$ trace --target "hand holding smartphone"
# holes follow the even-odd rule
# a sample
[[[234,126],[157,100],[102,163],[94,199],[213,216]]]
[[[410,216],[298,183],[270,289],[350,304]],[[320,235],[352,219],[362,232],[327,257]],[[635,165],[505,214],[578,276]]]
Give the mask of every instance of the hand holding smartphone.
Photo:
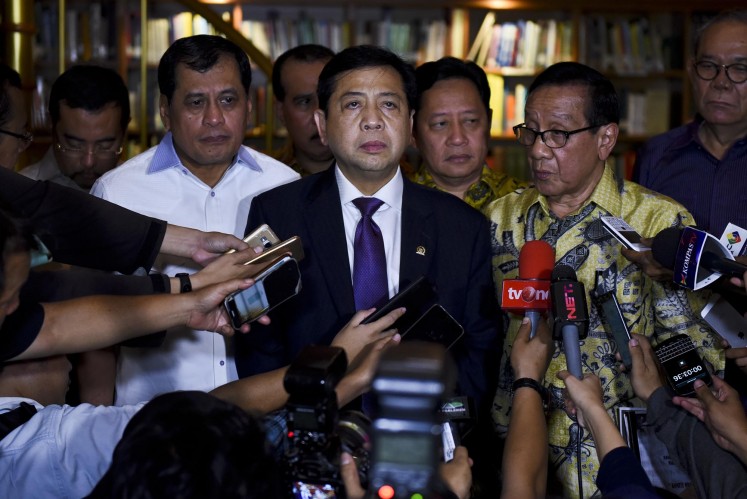
[[[264,248],[268,248],[279,241],[279,239],[267,224],[263,224],[245,236],[242,241],[246,242],[251,248],[261,247]],[[224,253],[229,254],[236,252],[236,249],[230,249]]]
[[[255,283],[250,287],[231,294],[224,299],[224,306],[234,329],[240,329],[242,324],[253,321],[266,314],[275,307],[297,294],[301,288],[301,275],[296,260],[289,256],[282,256],[254,277]]]
[[[301,260],[305,257],[302,243],[300,237],[294,236],[284,241],[275,243],[274,243],[248,261],[243,264],[245,265],[263,263],[271,261],[286,253],[291,253],[291,256],[297,261]]]
[[[642,236],[624,220],[618,217],[606,216],[600,217],[600,218],[605,228],[609,232],[622,244],[629,249],[637,251],[650,251],[651,249],[641,243]]]
[[[421,275],[405,288],[401,290],[386,303],[364,319],[360,324],[368,324],[377,320],[398,308],[403,307],[406,309],[405,313],[396,321],[392,327],[398,329],[398,331],[403,332],[411,326],[421,315],[426,306],[435,301],[436,295],[435,290],[433,286],[426,277]]]

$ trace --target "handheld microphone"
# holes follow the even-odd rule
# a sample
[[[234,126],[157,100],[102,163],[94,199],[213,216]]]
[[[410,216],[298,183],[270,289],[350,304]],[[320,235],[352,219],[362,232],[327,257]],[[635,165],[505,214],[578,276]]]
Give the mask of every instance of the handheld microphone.
[[[556,340],[562,339],[563,347],[566,357],[567,367],[570,373],[580,379],[582,378],[581,357],[579,340],[586,337],[588,325],[588,311],[584,286],[577,279],[575,271],[567,265],[559,264],[552,273],[552,283],[550,289],[550,295],[554,325],[553,335]]]
[[[669,228],[662,231],[655,236],[652,245],[652,255],[658,263],[674,272],[673,282],[692,290],[697,290],[711,283],[722,275],[742,277],[747,270],[747,266],[734,261],[729,251],[713,236],[704,231],[691,227],[685,229]]]
[[[535,336],[542,312],[550,309],[549,294],[550,280],[554,265],[554,249],[547,242],[539,240],[527,241],[519,253],[519,279],[507,279],[503,281],[501,308],[506,311],[519,314],[523,312],[531,321],[531,329],[530,338]]]

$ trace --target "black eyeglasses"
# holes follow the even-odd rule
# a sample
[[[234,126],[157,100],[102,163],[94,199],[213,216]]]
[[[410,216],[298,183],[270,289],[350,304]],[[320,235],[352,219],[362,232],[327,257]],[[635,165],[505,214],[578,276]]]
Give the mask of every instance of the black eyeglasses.
[[[582,132],[597,128],[603,125],[594,125],[571,131],[557,130],[552,129],[543,131],[536,130],[532,128],[527,127],[525,123],[513,126],[513,130],[520,144],[530,148],[535,142],[538,135],[544,144],[551,148],[561,148],[565,146],[570,136]]]
[[[722,69],[723,69],[728,79],[733,83],[738,84],[747,81],[747,65],[745,64],[737,63],[728,65],[718,64],[707,61],[700,61],[692,63],[698,77],[704,80],[709,81],[713,80],[718,77]]]
[[[31,132],[27,131],[21,134],[2,129],[0,129],[0,133],[3,134],[8,135],[22,141],[27,147],[33,140],[33,135]]]

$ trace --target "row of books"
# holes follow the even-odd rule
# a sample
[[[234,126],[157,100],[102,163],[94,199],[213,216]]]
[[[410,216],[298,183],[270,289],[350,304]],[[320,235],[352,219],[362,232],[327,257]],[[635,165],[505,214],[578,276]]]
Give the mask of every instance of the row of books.
[[[512,70],[516,72],[530,74],[562,60],[571,60],[573,56],[573,32],[571,22],[551,19],[535,21],[527,20],[497,22],[495,12],[489,12],[484,19],[473,44],[468,54],[467,58],[488,69],[500,68],[507,72]]]
[[[679,122],[680,118],[671,116],[672,109],[678,107],[672,105],[673,100],[681,99],[681,95],[674,94],[666,82],[659,82],[641,90],[622,88],[618,89],[621,101],[621,120],[620,125],[621,133],[632,136],[650,136],[666,132],[672,122]],[[512,126],[524,122],[524,108],[527,92],[526,84],[489,71],[488,76],[491,92],[490,106],[493,112],[490,132],[493,137],[508,136],[513,135]]]
[[[496,12],[491,11],[486,14],[468,53],[467,58],[488,69],[499,68],[505,74],[532,74],[559,61],[578,60],[602,71],[628,75],[640,75],[661,72],[682,66],[681,56],[676,48],[682,45],[681,33],[674,29],[672,14],[664,13],[633,17],[593,15],[582,16],[576,32],[572,20],[555,19],[500,21]],[[574,39],[578,36],[578,54],[574,54]]]

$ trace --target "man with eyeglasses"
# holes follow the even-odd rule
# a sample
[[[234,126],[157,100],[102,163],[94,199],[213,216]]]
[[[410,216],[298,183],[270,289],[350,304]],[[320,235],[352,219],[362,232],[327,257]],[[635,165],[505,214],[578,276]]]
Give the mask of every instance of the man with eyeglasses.
[[[36,180],[48,180],[66,186],[88,191],[99,177],[116,166],[120,158],[130,117],[129,93],[125,83],[116,71],[108,68],[91,65],[73,66],[57,78],[50,89],[49,110],[52,123],[52,146],[40,161],[20,171],[23,175]]]
[[[747,198],[747,10],[733,10],[720,13],[696,32],[693,57],[688,67],[697,113],[693,121],[652,139],[643,147],[637,158],[635,180],[648,188],[672,197],[684,205],[694,216],[699,227],[719,237],[729,222],[747,229],[747,210],[744,205]]]
[[[503,280],[518,278],[518,253],[527,241],[544,240],[554,247],[556,262],[572,267],[585,288],[589,305],[591,293],[614,292],[631,332],[660,339],[671,336],[673,331],[687,333],[696,344],[704,358],[718,370],[724,366],[713,346],[713,340],[697,319],[704,300],[697,294],[686,292],[672,283],[654,281],[621,254],[621,245],[603,227],[600,216],[613,216],[623,218],[644,235],[651,236],[668,227],[694,223],[690,214],[678,203],[631,182],[616,178],[614,166],[605,165],[616,143],[619,130],[620,103],[612,82],[595,70],[576,62],[562,62],[549,67],[538,76],[529,88],[525,109],[526,122],[513,127],[519,143],[525,147],[534,186],[499,198],[486,210],[492,222],[492,260],[496,289],[500,297]],[[548,387],[551,395],[548,424],[550,455],[556,477],[562,484],[565,496],[577,497],[583,485],[583,497],[591,497],[596,490],[595,480],[599,464],[592,440],[586,435],[577,435],[578,425],[563,412],[563,383],[555,376],[567,366],[563,348],[557,346],[542,384]],[[628,376],[620,370],[615,359],[617,347],[607,334],[599,313],[591,305],[588,337],[581,342],[582,372],[596,374],[602,381],[606,409],[628,404],[635,396]],[[515,377],[509,362],[512,346],[523,317],[512,313],[501,360],[499,385],[493,404],[493,419],[499,433],[505,434],[509,421]],[[581,471],[577,467],[577,442],[581,447]]]
[[[0,63],[0,166],[13,169],[21,153],[29,146],[33,139],[32,134],[27,130],[28,120],[24,105],[25,99],[21,87],[21,81],[19,73],[6,64]]]

